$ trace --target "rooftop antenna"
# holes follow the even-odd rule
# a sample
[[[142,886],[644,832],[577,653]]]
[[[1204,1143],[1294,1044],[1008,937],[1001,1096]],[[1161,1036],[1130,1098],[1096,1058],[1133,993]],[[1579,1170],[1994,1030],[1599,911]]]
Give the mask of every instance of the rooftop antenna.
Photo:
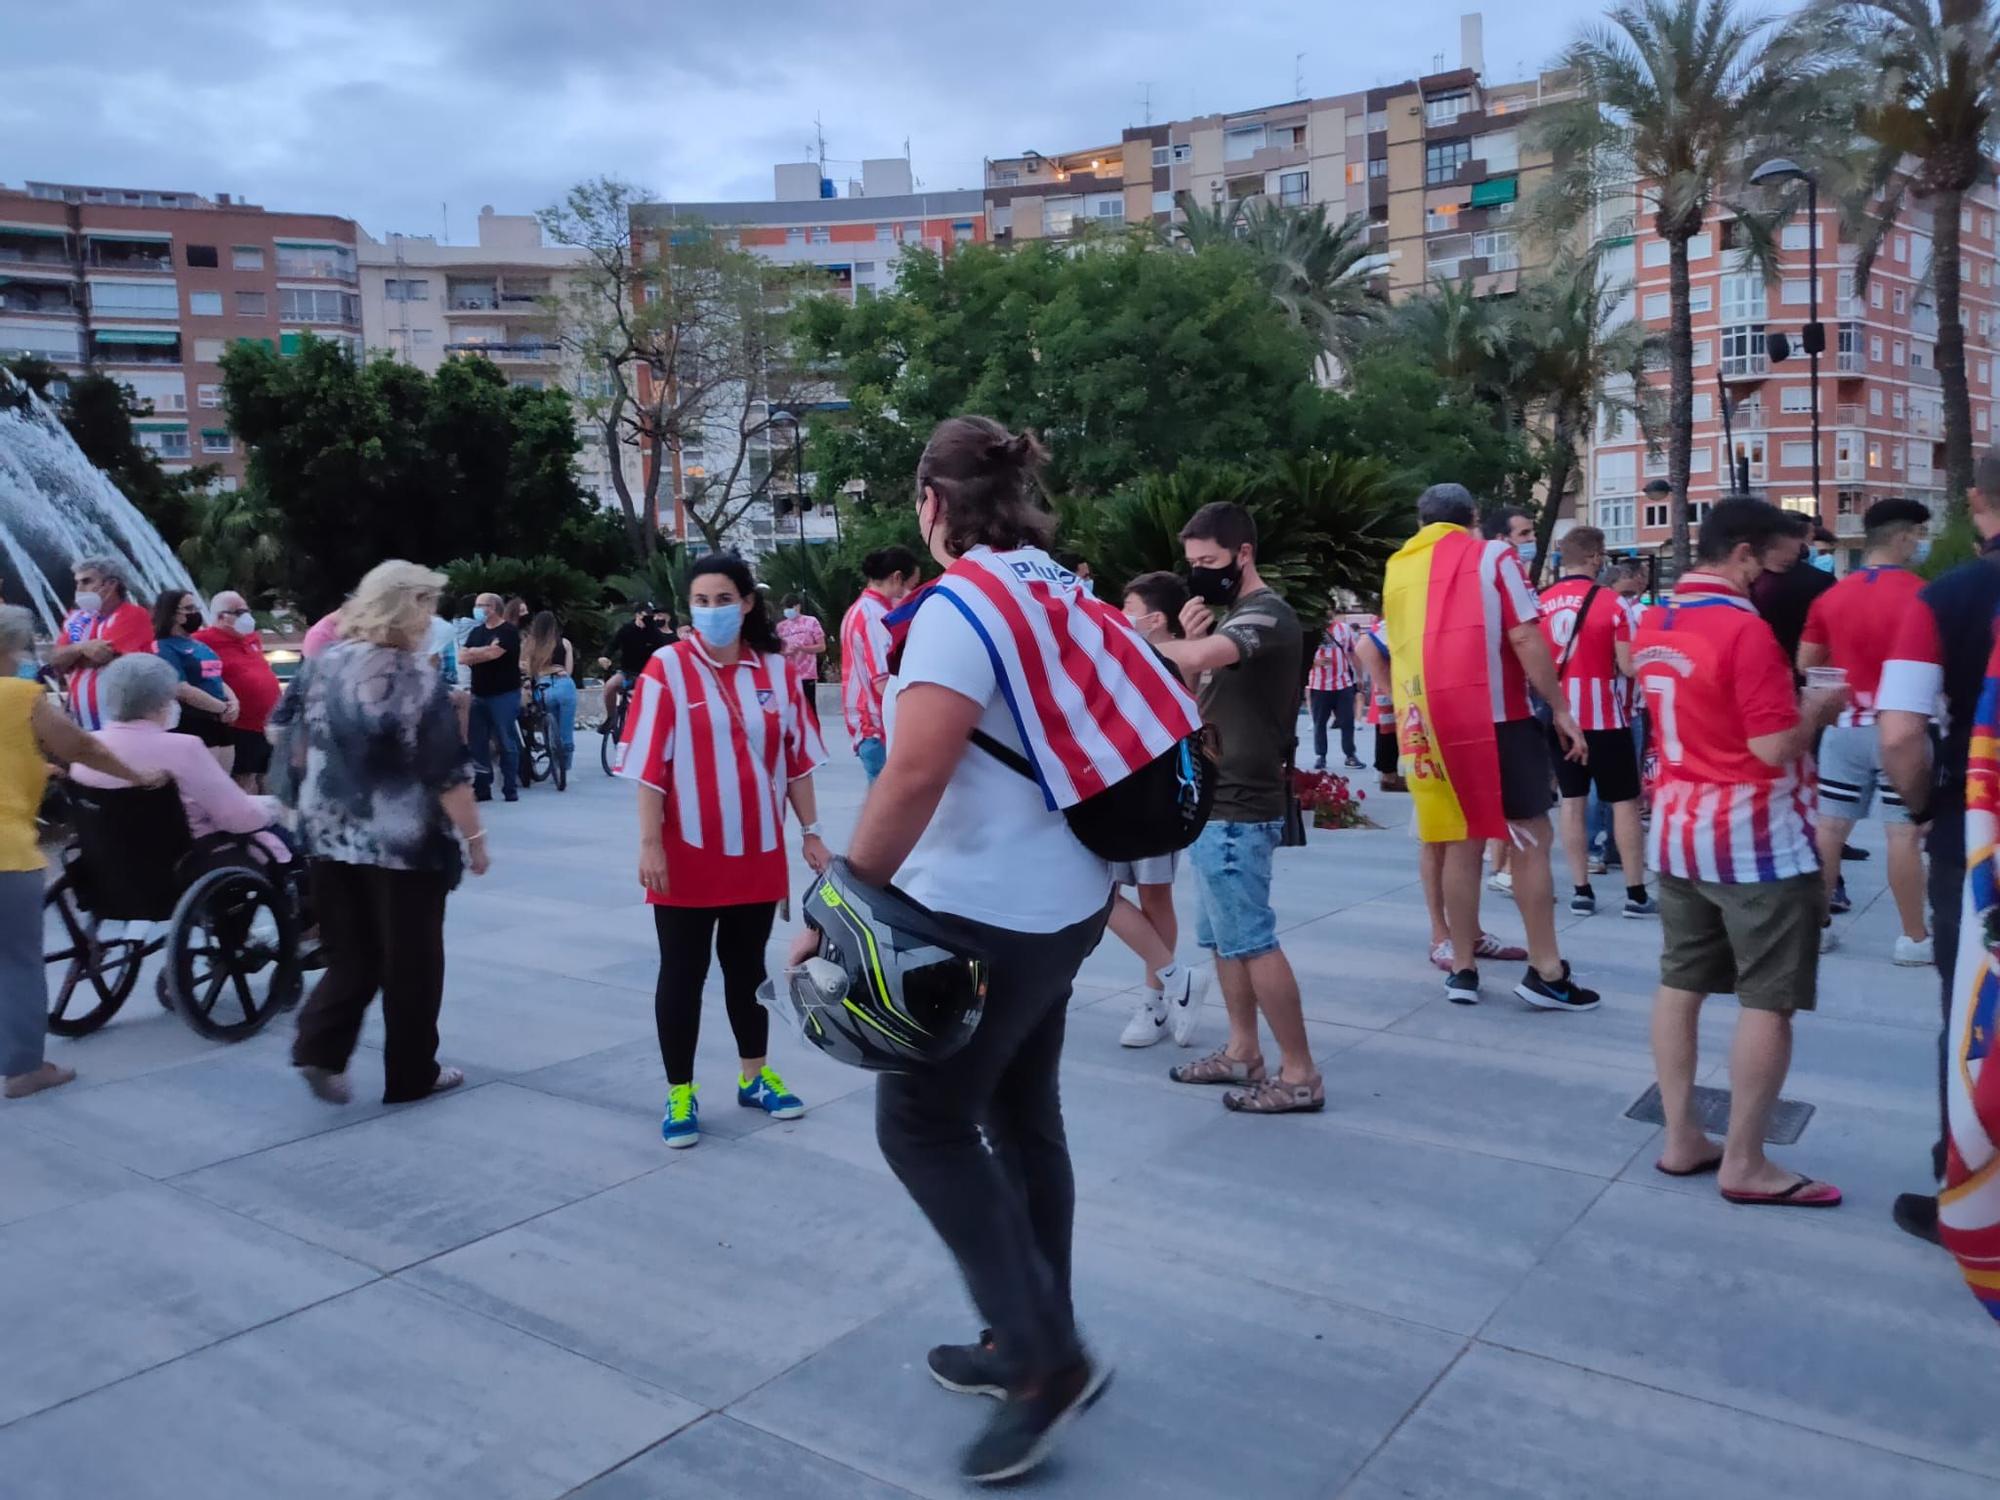
[[[1143,123],[1149,127],[1151,123],[1151,94],[1152,86],[1151,81],[1141,81],[1142,95]]]
[[[816,156],[819,166],[821,179],[825,178],[826,156],[826,143],[820,116],[816,113],[814,122],[815,126],[815,134]]]
[[[1307,54],[1303,50],[1295,53],[1295,61],[1293,88],[1293,99],[1301,99],[1305,98],[1305,89],[1303,67],[1303,60]]]
[[[440,209],[441,213],[441,231],[440,244],[449,244],[448,213],[448,203],[441,201]]]

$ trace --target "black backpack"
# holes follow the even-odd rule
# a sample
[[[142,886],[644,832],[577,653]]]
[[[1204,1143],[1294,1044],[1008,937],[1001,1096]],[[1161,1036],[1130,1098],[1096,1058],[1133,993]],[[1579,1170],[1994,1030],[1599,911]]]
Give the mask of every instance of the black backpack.
[[[1132,774],[1065,810],[1065,819],[1080,842],[1093,853],[1110,862],[1133,862],[1177,853],[1193,843],[1209,819],[1216,788],[1216,764],[1204,730],[1197,730]],[[1040,785],[1036,770],[1027,757],[976,729],[971,742],[1018,774]]]

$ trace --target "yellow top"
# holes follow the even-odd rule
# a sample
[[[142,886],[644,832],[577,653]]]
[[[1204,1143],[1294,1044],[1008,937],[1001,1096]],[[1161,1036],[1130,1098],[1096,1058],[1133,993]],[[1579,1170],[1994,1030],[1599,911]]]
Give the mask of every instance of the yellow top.
[[[33,732],[30,715],[46,691],[38,682],[15,678],[0,679],[0,872],[38,871],[46,865],[38,846],[37,821],[47,777],[47,767]]]

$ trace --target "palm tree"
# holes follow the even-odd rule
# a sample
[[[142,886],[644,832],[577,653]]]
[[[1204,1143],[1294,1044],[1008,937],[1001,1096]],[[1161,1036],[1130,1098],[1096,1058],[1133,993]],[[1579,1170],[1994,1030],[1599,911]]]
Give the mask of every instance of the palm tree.
[[[1747,161],[1754,166],[1764,145],[1782,139],[1794,155],[1828,113],[1829,95],[1810,66],[1770,66],[1771,24],[1743,12],[1733,0],[1625,0],[1570,45],[1560,61],[1578,87],[1579,96],[1542,112],[1538,141],[1557,158],[1537,214],[1545,228],[1569,232],[1590,221],[1600,204],[1635,187],[1657,233],[1669,246],[1670,286],[1668,453],[1674,566],[1685,569],[1689,559],[1688,488],[1693,438],[1693,375],[1688,246]]]
[[[1329,222],[1324,205],[1282,206],[1262,197],[1231,200],[1204,208],[1185,191],[1179,196],[1185,222],[1167,230],[1169,241],[1197,252],[1214,245],[1240,245],[1254,257],[1263,285],[1292,322],[1312,336],[1323,354],[1345,361],[1380,319],[1385,304],[1381,292],[1371,284],[1366,220],[1354,214],[1337,223]]]
[[[1852,197],[1850,219],[1861,224],[1855,283],[1864,292],[1874,260],[1909,200],[1929,206],[1934,221],[1931,265],[1939,321],[1935,359],[1944,400],[1946,482],[1955,508],[1972,482],[1972,428],[1960,307],[1960,215],[1965,195],[1992,175],[1991,158],[2000,147],[2000,5],[1990,0],[1822,0],[1794,32],[1806,49],[1845,64],[1861,89],[1856,121],[1869,150],[1864,176]]]
[[[1547,479],[1547,497],[1537,521],[1537,570],[1545,567],[1551,553],[1554,525],[1572,480],[1581,472],[1580,455],[1601,409],[1636,415],[1634,400],[1618,392],[1627,382],[1636,395],[1645,340],[1641,326],[1630,320],[1612,327],[1612,318],[1628,288],[1613,284],[1601,272],[1596,256],[1565,254],[1524,291],[1515,324],[1523,368],[1519,389],[1531,420],[1529,427]]]
[[[1442,377],[1495,410],[1503,426],[1514,426],[1519,413],[1516,391],[1520,351],[1512,306],[1500,299],[1476,295],[1470,276],[1457,281],[1436,281],[1428,290],[1399,304],[1390,320],[1391,334],[1403,345],[1413,350]]]

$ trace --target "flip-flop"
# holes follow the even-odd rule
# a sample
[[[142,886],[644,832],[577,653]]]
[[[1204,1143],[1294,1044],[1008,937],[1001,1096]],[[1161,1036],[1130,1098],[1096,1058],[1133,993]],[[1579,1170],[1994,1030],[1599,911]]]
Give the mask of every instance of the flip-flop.
[[[1734,1192],[1724,1189],[1719,1192],[1727,1202],[1749,1206],[1784,1206],[1806,1208],[1831,1208],[1841,1205],[1843,1198],[1840,1190],[1832,1185],[1818,1182],[1803,1176],[1782,1192],[1771,1194]],[[1800,1196],[1809,1190],[1818,1190],[1815,1196]]]
[[[1677,1178],[1689,1178],[1712,1174],[1718,1171],[1723,1159],[1722,1155],[1718,1154],[1714,1157],[1685,1169],[1675,1169],[1665,1166],[1663,1162],[1656,1160],[1655,1169],[1664,1175]]]

